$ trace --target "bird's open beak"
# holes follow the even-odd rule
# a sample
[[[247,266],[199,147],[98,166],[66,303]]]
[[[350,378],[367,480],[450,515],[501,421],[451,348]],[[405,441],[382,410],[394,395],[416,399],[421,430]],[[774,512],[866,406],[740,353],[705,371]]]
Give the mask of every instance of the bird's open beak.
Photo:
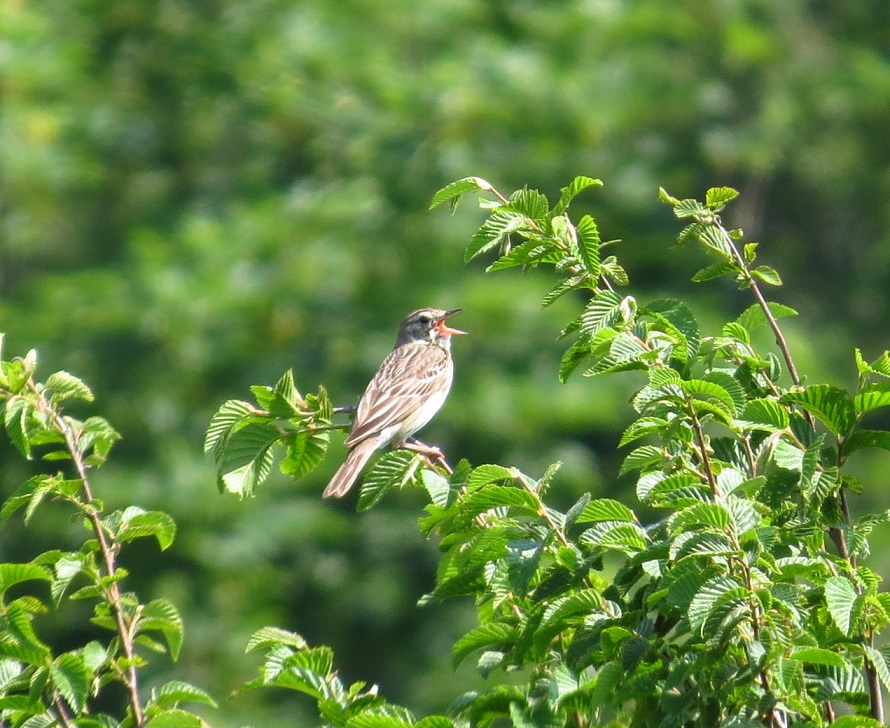
[[[442,319],[437,322],[436,328],[440,336],[462,335],[466,335],[467,332],[449,327],[446,324],[446,320],[451,316],[462,310],[463,309],[458,308],[447,311]]]

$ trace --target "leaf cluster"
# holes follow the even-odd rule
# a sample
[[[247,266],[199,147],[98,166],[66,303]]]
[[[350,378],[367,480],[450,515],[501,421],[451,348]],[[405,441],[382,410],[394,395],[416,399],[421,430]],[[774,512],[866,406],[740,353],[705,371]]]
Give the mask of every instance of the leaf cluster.
[[[177,526],[168,514],[132,506],[108,512],[93,493],[89,473],[104,464],[119,435],[103,417],[91,417],[82,421],[64,413],[63,405],[73,398],[91,402],[94,398],[86,383],[66,371],[55,372],[41,382],[36,379],[37,355],[32,349],[25,357],[0,358],[0,403],[6,435],[24,457],[46,463],[46,468],[23,483],[1,506],[0,526],[21,511],[27,524],[46,501],[64,502],[87,530],[78,550],[51,550],[38,554],[28,563],[0,563],[0,723],[11,726],[76,726],[84,728],[108,728],[134,726],[204,726],[200,717],[179,707],[188,702],[215,706],[214,700],[202,690],[182,681],[166,682],[144,700],[139,690],[139,672],[149,663],[145,653],[169,653],[174,660],[180,655],[184,625],[175,604],[163,597],[143,604],[135,593],[122,591],[127,572],[116,564],[122,548],[135,539],[153,537],[163,551],[172,544]],[[70,601],[92,603],[91,623],[109,635],[104,639],[93,639],[70,649],[58,650],[40,637],[39,618],[52,611],[64,615]],[[116,683],[127,693],[127,704],[121,715],[95,710],[93,704]],[[68,471],[51,469],[51,463],[66,462]]]
[[[481,178],[469,177],[446,186],[431,204],[456,203],[466,192],[483,191],[486,219],[467,245],[466,258],[495,254],[489,270],[550,264],[561,278],[544,299],[544,306],[569,291],[586,291],[590,299],[561,335],[574,338],[558,367],[562,381],[580,367],[586,377],[636,371],[643,381],[630,402],[636,416],[618,443],[628,449],[619,473],[634,479],[638,500],[662,518],[647,525],[626,504],[585,494],[566,511],[552,507],[547,496],[559,463],[538,478],[494,463],[474,467],[464,459],[453,469],[399,451],[383,456],[362,485],[359,508],[371,507],[389,488],[422,486],[431,500],[419,522],[423,533],[438,540],[442,554],[434,588],[420,604],[455,598],[473,600],[479,623],[455,642],[451,655],[455,665],[472,657],[492,688],[460,696],[434,725],[491,726],[502,720],[521,727],[596,726],[608,721],[635,726],[878,725],[883,714],[881,687],[890,688],[890,651],[877,647],[876,636],[890,621],[890,601],[877,574],[864,565],[870,531],[890,518],[888,511],[853,518],[846,497],[867,487],[847,472],[848,457],[865,448],[890,449],[890,433],[865,425],[867,415],[890,405],[890,354],[869,362],[856,350],[857,385],[849,390],[830,384],[803,382],[778,321],[797,312],[765,297],[762,287],[782,284],[772,267],[756,264],[756,243],[741,244],[742,232],[724,228],[720,214],[737,193],[729,188],[711,188],[703,201],[678,199],[661,190],[661,197],[685,223],[677,244],[700,243],[716,260],[693,276],[695,282],[725,278],[753,293],[754,303],[715,333],[702,331],[690,306],[672,297],[642,303],[620,291],[630,283],[617,259],[604,257],[596,223],[589,214],[574,223],[566,213],[575,195],[599,182],[582,176],[565,188],[555,206],[535,190],[522,189],[506,197]],[[328,725],[404,726],[424,723],[355,686],[346,690],[333,673],[330,652],[274,631],[264,631],[265,665],[252,687],[276,684],[313,695]],[[753,334],[763,326],[774,335],[776,350],[758,348]],[[851,715],[836,718],[839,702]]]

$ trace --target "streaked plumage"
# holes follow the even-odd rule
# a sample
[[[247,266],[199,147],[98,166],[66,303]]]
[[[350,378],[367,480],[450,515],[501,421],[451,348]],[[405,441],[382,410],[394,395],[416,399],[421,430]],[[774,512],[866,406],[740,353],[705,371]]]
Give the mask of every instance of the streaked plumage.
[[[344,443],[350,450],[346,460],[333,477],[323,493],[324,497],[345,495],[373,453],[388,444],[400,445],[429,422],[442,406],[450,389],[453,377],[450,336],[465,333],[445,326],[446,319],[461,309],[447,311],[427,308],[412,312],[401,322],[394,350],[386,358],[369,384],[359,402],[351,431]]]

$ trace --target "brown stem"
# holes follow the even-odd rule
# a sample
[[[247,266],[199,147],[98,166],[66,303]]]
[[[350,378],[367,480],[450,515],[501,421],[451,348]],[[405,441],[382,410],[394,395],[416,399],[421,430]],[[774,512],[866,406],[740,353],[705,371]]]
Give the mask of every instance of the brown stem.
[[[105,588],[106,599],[111,606],[115,618],[123,652],[128,664],[124,678],[124,684],[127,689],[136,727],[141,726],[144,721],[143,713],[138,691],[138,677],[135,661],[134,638],[134,624],[130,624],[123,607],[120,589],[117,580],[111,580],[110,585]],[[94,500],[87,472],[88,468],[78,444],[78,437],[74,430],[62,415],[50,406],[31,381],[30,388],[39,398],[40,407],[50,417],[57,432],[62,435],[78,476],[81,481],[86,504],[92,504]],[[116,574],[115,551],[109,542],[98,512],[92,506],[83,509],[98,540],[107,576],[112,577]]]

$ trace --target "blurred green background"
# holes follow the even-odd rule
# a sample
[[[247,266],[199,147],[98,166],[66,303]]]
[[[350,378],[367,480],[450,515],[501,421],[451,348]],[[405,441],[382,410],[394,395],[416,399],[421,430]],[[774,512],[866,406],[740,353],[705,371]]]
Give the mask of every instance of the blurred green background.
[[[739,313],[751,301],[724,284],[688,284],[704,255],[695,249],[671,250],[679,225],[656,197],[659,184],[677,196],[701,196],[708,185],[735,185],[743,194],[724,218],[761,243],[761,259],[779,269],[787,285],[773,296],[803,314],[786,325],[800,369],[816,379],[847,386],[854,380],[853,345],[871,359],[890,346],[890,5],[884,0],[567,0],[557,1],[387,0],[8,0],[0,5],[0,324],[8,357],[38,347],[44,375],[63,367],[85,378],[97,393],[97,407],[125,437],[94,486],[110,507],[133,503],[170,512],[179,524],[178,541],[163,555],[146,542],[123,557],[144,600],[167,595],[184,611],[187,640],[179,664],[157,659],[148,680],[186,679],[224,699],[223,708],[207,715],[217,727],[308,723],[312,705],[294,696],[268,692],[225,698],[254,673],[259,660],[242,653],[250,631],[271,623],[334,646],[343,677],[377,683],[388,697],[421,711],[443,710],[456,694],[477,684],[471,666],[452,672],[449,645],[473,619],[470,604],[415,607],[433,583],[436,549],[416,533],[422,494],[404,493],[365,515],[346,503],[321,502],[320,492],[343,454],[340,436],[319,473],[297,484],[276,476],[248,503],[219,495],[201,447],[206,422],[225,398],[246,397],[249,384],[271,384],[291,366],[303,391],[326,385],[339,405],[353,402],[391,346],[401,316],[420,305],[465,308],[456,324],[472,334],[456,342],[457,379],[450,401],[423,438],[441,445],[450,458],[510,464],[537,475],[556,458],[565,462],[552,496],[564,506],[585,490],[635,501],[617,474],[615,443],[631,416],[626,400],[637,381],[556,381],[557,333],[583,302],[569,299],[540,312],[547,274],[484,276],[482,264],[463,265],[462,248],[482,216],[469,199],[454,216],[426,209],[435,190],[459,176],[482,175],[505,192],[526,184],[552,196],[577,173],[600,177],[606,187],[581,197],[575,211],[595,214],[605,239],[616,238],[637,299],[686,296],[706,330]],[[52,508],[26,528],[12,521],[0,535],[0,556],[22,560],[81,536],[65,512]],[[852,503],[857,512],[886,506],[887,456],[881,452],[855,462],[868,491]],[[8,496],[30,472],[4,444],[0,488]],[[44,627],[72,646],[91,636],[75,615]],[[889,551],[877,548],[872,567],[890,576]]]

